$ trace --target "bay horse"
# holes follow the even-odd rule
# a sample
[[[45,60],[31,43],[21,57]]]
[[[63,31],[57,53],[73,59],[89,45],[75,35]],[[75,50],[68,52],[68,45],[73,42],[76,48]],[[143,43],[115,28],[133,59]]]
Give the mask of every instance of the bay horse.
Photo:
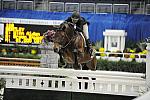
[[[93,52],[91,56],[90,52],[85,48],[86,43],[85,45],[85,39],[81,33],[77,32],[76,30],[75,32],[74,25],[72,23],[68,22],[65,22],[61,24],[58,29],[56,29],[55,33],[52,38],[53,44],[54,42],[54,46],[53,48],[55,52],[59,53],[60,57],[60,60],[64,59],[67,64],[68,65],[72,65],[74,69],[85,69],[96,70],[96,66],[97,62],[96,56]]]

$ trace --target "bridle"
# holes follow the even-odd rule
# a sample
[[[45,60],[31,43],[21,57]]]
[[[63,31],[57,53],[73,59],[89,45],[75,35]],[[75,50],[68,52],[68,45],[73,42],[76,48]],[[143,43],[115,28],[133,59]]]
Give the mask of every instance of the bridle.
[[[60,49],[64,49],[68,47],[72,42],[75,38],[76,36],[77,35],[73,35],[71,38],[71,40],[69,37],[66,32],[66,31],[61,28],[57,29],[57,31],[64,31],[64,34],[68,41],[69,39],[69,42],[64,45],[63,46],[62,44]],[[71,27],[69,24],[71,24],[69,22],[65,22],[64,24],[68,24],[68,27],[72,28]],[[73,32],[76,33],[76,32],[73,28]]]

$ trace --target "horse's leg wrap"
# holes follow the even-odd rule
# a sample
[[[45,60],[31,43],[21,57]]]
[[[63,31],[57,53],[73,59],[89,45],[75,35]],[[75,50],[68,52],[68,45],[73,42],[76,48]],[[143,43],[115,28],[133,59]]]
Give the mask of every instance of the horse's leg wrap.
[[[60,61],[60,66],[66,65],[65,64],[65,62],[61,53],[59,51]]]

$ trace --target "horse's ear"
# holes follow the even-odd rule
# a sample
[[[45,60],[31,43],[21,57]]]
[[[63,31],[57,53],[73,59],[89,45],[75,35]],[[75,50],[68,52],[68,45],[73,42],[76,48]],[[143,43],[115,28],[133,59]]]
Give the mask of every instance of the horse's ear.
[[[60,26],[60,29],[64,31],[65,31],[66,27],[64,23],[63,22]]]

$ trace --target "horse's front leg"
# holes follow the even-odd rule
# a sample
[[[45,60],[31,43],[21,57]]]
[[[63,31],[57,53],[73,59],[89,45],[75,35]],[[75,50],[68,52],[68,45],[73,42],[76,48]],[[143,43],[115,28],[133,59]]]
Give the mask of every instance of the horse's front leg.
[[[78,55],[77,49],[75,49],[73,50],[74,58],[74,66],[73,64],[74,69],[80,69],[78,61],[77,53]]]
[[[62,52],[59,51],[58,53],[60,58],[59,59],[59,67],[67,66],[66,65],[66,64],[63,57]]]

